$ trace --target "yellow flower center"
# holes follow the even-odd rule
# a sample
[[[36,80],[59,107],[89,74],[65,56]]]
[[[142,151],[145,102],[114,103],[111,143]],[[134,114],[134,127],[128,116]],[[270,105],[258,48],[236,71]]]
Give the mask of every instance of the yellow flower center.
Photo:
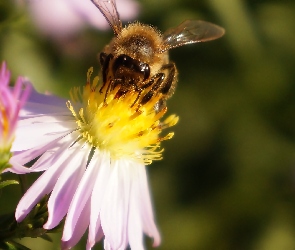
[[[9,167],[10,167],[9,160],[10,159],[12,155],[10,151],[13,139],[10,135],[9,131],[10,127],[10,123],[7,112],[4,105],[0,99],[0,174],[5,169]]]
[[[67,104],[75,119],[82,137],[91,145],[96,148],[109,151],[113,159],[123,158],[131,158],[145,164],[149,164],[154,160],[161,160],[163,149],[160,148],[160,142],[172,138],[174,133],[171,132],[164,136],[160,136],[162,129],[173,126],[177,123],[178,117],[172,114],[162,122],[160,120],[167,111],[166,107],[157,113],[154,108],[155,104],[162,98],[162,94],[157,94],[149,101],[143,105],[139,105],[141,98],[138,98],[138,92],[130,90],[125,94],[119,97],[115,97],[121,86],[117,86],[112,90],[107,91],[105,86],[100,93],[98,82],[98,77],[95,77],[92,83],[90,79],[94,68],[90,68],[87,74],[87,83],[82,92],[77,88],[71,89],[71,96],[72,104],[69,100]],[[150,89],[146,89],[142,96]]]
[[[0,113],[1,111],[0,122],[1,129],[2,134],[0,136],[4,138],[6,138],[8,136],[9,126],[9,121],[7,115],[7,113],[4,106],[1,102],[1,99],[0,102]]]

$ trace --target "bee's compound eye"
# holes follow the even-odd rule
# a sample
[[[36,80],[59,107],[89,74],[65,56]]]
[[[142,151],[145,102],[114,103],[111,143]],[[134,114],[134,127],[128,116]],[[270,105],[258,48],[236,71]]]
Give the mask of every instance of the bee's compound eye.
[[[150,75],[150,68],[148,64],[146,63],[140,63],[139,66],[140,72],[142,72],[144,77],[144,80],[148,79]]]
[[[118,69],[118,68],[123,66],[124,67],[132,69],[133,67],[133,59],[130,57],[126,55],[122,55],[118,56],[115,60],[115,61],[113,65],[113,70],[115,73]]]
[[[143,77],[143,80],[147,80],[150,75],[150,68],[148,64],[141,62],[128,56],[129,55],[122,55],[118,56],[115,60],[115,61],[113,65],[113,71],[116,72],[120,67],[124,67],[127,68],[136,73],[140,73]]]

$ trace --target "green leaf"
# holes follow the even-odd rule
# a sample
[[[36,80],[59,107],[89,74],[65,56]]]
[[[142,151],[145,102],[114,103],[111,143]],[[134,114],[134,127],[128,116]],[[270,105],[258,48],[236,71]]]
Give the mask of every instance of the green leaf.
[[[0,242],[0,249],[3,250],[31,250],[31,249],[24,246],[14,241],[9,241],[5,242]]]
[[[39,237],[49,242],[53,242],[51,238],[48,234],[44,234],[40,236]]]
[[[0,189],[4,188],[6,186],[14,184],[19,184],[19,182],[15,180],[8,180],[0,182]]]

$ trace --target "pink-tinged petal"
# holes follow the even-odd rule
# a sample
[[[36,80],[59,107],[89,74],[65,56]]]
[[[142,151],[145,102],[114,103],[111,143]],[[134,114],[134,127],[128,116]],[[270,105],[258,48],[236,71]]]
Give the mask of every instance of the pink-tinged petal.
[[[105,242],[106,246],[109,245],[113,249],[124,249],[127,245],[127,229],[128,209],[129,205],[130,185],[130,171],[128,162],[123,160],[115,160],[111,166],[112,172],[110,176],[108,184],[105,190],[105,194],[101,210],[101,223],[103,231],[105,235]]]
[[[28,214],[31,210],[40,200],[45,194],[49,194],[52,190],[55,184],[63,169],[61,166],[68,163],[68,159],[66,154],[61,154],[57,161],[56,161],[54,165],[41,175],[28,190],[24,195],[20,201],[16,209],[15,216],[17,221],[22,221]]]
[[[100,214],[102,202],[105,194],[105,188],[108,184],[111,171],[110,162],[110,156],[107,152],[96,153],[93,158],[97,158],[97,159],[101,158],[101,164],[96,167],[100,169],[99,170],[96,176],[92,176],[96,180],[91,197],[91,204],[90,223],[89,228],[87,245],[87,249],[91,249],[95,244],[97,242],[103,237],[103,232],[101,226]]]
[[[147,179],[146,169],[143,165],[141,166],[137,166],[139,169],[138,184],[139,182],[139,191],[141,195],[141,201],[138,203],[142,206],[140,208],[141,213],[141,217],[143,222],[143,227],[144,231],[148,236],[153,238],[154,240],[153,246],[155,247],[159,246],[161,242],[161,238],[158,230],[155,224],[154,219],[152,205],[149,190]]]
[[[43,115],[55,116],[55,115],[59,116],[63,115],[69,118],[69,111],[67,108],[65,103],[59,106],[51,105],[52,104],[39,103],[35,103],[28,101],[21,110],[20,113],[20,120],[25,119],[29,117],[35,117],[33,116],[39,117]]]
[[[28,103],[40,105],[41,104],[45,105],[52,106],[55,108],[62,107],[64,107],[66,111],[67,109],[66,105],[67,99],[61,98],[54,95],[47,94],[43,94],[38,92],[33,88],[28,100]],[[55,111],[56,113],[57,111],[55,110],[54,108]]]
[[[18,77],[18,78],[15,85],[13,89],[10,90],[14,91],[12,93],[10,102],[12,102],[10,106],[15,110],[11,113],[11,115],[10,120],[11,118],[10,129],[14,131],[17,124],[17,122],[19,118],[19,114],[20,110],[24,105],[30,94],[32,90],[32,85],[28,82],[25,83],[23,77]]]
[[[21,118],[25,118],[29,116],[35,115],[39,116],[44,115],[50,115],[55,113],[58,114],[63,114],[69,115],[69,112],[66,104],[68,100],[64,99],[61,99],[57,97],[49,95],[40,94],[34,91],[32,95],[32,92],[29,99],[25,104],[21,111]],[[34,95],[35,92],[35,97]],[[41,100],[44,99],[43,101]]]
[[[9,159],[9,162],[12,167],[9,168],[4,170],[3,173],[8,172],[14,173],[17,174],[24,174],[32,172],[29,168],[23,166],[23,164],[22,164],[12,157],[12,158]]]
[[[18,204],[17,209],[16,207],[15,217],[18,222],[23,220],[37,203],[38,203],[45,194],[49,194],[51,191],[58,177],[60,170],[59,166],[55,166],[55,168],[50,168],[51,171],[47,171],[40,176],[39,178],[30,188],[25,194],[22,198]]]
[[[20,110],[19,115],[19,119],[21,120],[29,118],[38,117],[40,118],[41,117],[45,115],[51,116],[53,117],[57,116],[62,116],[69,119],[73,116],[69,116],[69,111],[64,106],[56,107],[55,107],[51,105],[43,104],[39,104],[27,102],[25,106]]]
[[[73,118],[71,115],[70,117],[68,112],[67,115],[63,115],[59,113],[53,113],[51,114],[44,115],[40,114],[36,115],[28,116],[20,121],[19,122],[19,127],[31,126],[35,124],[40,125],[38,124],[57,123],[65,123],[64,127],[65,127],[72,122]]]
[[[64,227],[64,232],[61,240],[66,242],[71,240],[75,234],[75,230],[79,227],[78,223],[78,219],[87,203],[91,204],[90,203],[90,199],[94,184],[95,184],[96,179],[92,177],[97,175],[99,170],[99,166],[101,162],[101,159],[92,159],[89,164],[81,180],[73,198],[69,208]],[[90,147],[85,145],[88,149],[90,153]],[[88,218],[90,217],[88,213]]]
[[[14,94],[15,98],[19,100],[20,106],[22,107],[28,99],[31,94],[33,90],[33,86],[32,86],[31,82],[22,77],[18,77],[14,88]],[[16,87],[18,88],[16,91]]]
[[[3,86],[8,86],[10,77],[10,72],[7,68],[7,66],[6,62],[3,62],[0,68],[0,76],[1,84],[5,85]]]
[[[59,155],[58,152],[60,152],[62,148],[66,147],[65,150],[71,146],[75,140],[74,136],[75,132],[72,133],[67,135],[62,138],[58,138],[52,146],[47,148],[46,152],[42,154],[39,158],[30,169],[34,172],[37,172],[47,170],[55,161],[57,156]],[[21,155],[25,158],[25,154]],[[42,152],[44,152],[43,148]]]
[[[48,213],[49,215],[48,220],[43,227],[46,229],[51,229],[57,226],[66,214],[68,210],[71,201],[85,170],[89,152],[89,148],[82,148],[79,144],[78,146],[70,148],[64,153],[68,155],[69,160],[52,191],[50,198],[48,202]]]
[[[1,68],[0,81],[0,146],[3,152],[6,156],[2,158],[8,159],[9,157],[11,145],[15,137],[15,131],[18,119],[20,109],[24,104],[28,96],[30,91],[30,87],[25,84],[22,77],[19,77],[13,89],[8,86],[10,79],[10,72],[7,70],[6,63],[3,63]],[[8,163],[7,161],[3,166]],[[1,168],[1,173],[3,170]]]
[[[21,96],[22,90],[24,79],[23,77],[18,77],[13,89],[13,94],[15,99],[19,99],[19,96]]]
[[[46,114],[53,115],[55,114],[59,115],[63,113],[66,115],[70,115],[68,109],[66,105],[67,99],[61,98],[51,95],[41,94],[37,92],[29,82],[25,82],[26,86],[27,87],[31,89],[29,97],[27,101],[22,109],[20,113],[20,119],[25,118],[29,116],[36,115],[38,116]]]
[[[66,241],[62,239],[61,248],[63,249],[61,250],[70,249],[77,244],[87,229],[87,228],[89,224],[90,203],[90,200],[88,200],[83,208],[83,209],[80,214],[76,219],[77,219],[77,226],[74,231],[72,237],[70,238]],[[63,233],[67,234],[66,230],[72,230],[69,228],[64,227],[64,229]]]
[[[31,149],[23,151],[18,152],[14,152],[14,154],[11,159],[11,162],[14,162],[23,165],[27,163],[41,155],[47,150],[49,150],[54,147],[61,138],[56,139],[50,143],[46,144],[46,143],[38,147]],[[23,174],[31,172],[34,172],[32,166],[30,171],[25,170],[27,169],[26,167],[20,168],[17,167],[13,164],[12,163],[13,168],[11,171],[14,173],[19,174]],[[41,170],[37,171],[42,171],[48,168],[44,167],[46,166],[41,166]],[[41,157],[43,160],[42,156]]]

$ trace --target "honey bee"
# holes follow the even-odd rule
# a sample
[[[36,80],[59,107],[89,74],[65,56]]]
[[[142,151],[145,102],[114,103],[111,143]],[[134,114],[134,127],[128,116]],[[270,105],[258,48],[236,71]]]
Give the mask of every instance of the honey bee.
[[[134,104],[138,101],[139,105],[143,105],[153,98],[156,94],[161,93],[162,97],[156,104],[154,108],[157,113],[166,107],[166,101],[174,92],[177,81],[177,70],[174,62],[169,61],[168,52],[170,49],[187,44],[210,41],[221,37],[225,32],[223,28],[214,24],[208,22],[197,20],[186,20],[176,27],[168,30],[162,35],[155,27],[137,22],[132,23],[123,28],[116,5],[116,0],[91,0],[104,16],[111,27],[115,36],[100,54],[100,62],[102,70],[103,85],[99,91],[106,87],[106,94],[117,86],[120,86],[116,96],[118,98],[125,95],[129,91],[135,91],[139,94]]]

